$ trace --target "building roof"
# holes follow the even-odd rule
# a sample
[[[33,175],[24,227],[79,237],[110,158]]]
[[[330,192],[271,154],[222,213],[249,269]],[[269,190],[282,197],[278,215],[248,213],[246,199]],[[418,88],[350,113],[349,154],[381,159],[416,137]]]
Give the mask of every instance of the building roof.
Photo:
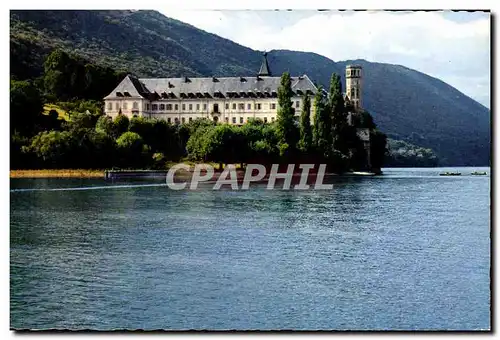
[[[161,98],[168,99],[225,98],[256,97],[276,97],[280,83],[280,77],[263,76],[251,77],[226,77],[190,78],[186,77],[180,78],[138,78],[128,75],[124,79],[105,99],[114,99],[126,97],[137,98],[146,98],[152,100]],[[317,89],[307,75],[296,77],[292,77],[292,91],[297,95],[302,95],[308,91],[312,95],[316,93]]]

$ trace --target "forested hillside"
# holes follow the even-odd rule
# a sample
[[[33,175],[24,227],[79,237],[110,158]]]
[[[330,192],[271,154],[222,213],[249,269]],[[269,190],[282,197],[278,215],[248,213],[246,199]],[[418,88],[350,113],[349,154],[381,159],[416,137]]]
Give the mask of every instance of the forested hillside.
[[[139,76],[162,77],[209,75],[228,76],[256,74],[261,58],[259,52],[170,18],[154,11],[11,11],[11,76],[15,79],[33,79],[42,75],[44,58],[56,47],[81,56],[93,63],[109,67],[116,71],[131,72]],[[327,86],[331,73],[340,73],[344,82],[344,68],[347,63],[356,62],[364,67],[364,106],[373,116],[379,128],[390,137],[434,150],[443,165],[488,165],[490,161],[490,113],[488,109],[440,80],[403,66],[368,62],[364,60],[336,62],[314,53],[278,50],[269,52],[270,69],[277,75],[288,69],[293,75],[306,74],[319,84]]]

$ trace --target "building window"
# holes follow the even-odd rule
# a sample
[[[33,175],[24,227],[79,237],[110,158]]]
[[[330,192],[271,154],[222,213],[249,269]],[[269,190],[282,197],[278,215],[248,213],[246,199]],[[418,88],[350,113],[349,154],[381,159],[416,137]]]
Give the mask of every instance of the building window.
[[[300,104],[300,101],[296,101],[295,104],[296,104],[296,108],[299,108]]]
[[[236,124],[236,117],[233,117],[232,119],[232,123],[235,124]]]
[[[356,88],[356,98],[360,99],[359,98],[359,88]]]
[[[185,111],[186,109],[186,105],[184,104],[182,104],[182,111]]]
[[[262,107],[260,103],[258,103],[257,105],[256,103],[256,108],[257,110],[261,110]]]
[[[174,108],[177,112],[178,110],[178,104],[175,104]]]
[[[193,105],[191,104],[189,104],[189,111],[192,111]]]
[[[189,122],[192,122],[192,117],[189,117]]]
[[[248,103],[247,108],[249,110],[251,110],[251,105],[252,104]]]
[[[150,109],[150,104],[146,104],[146,110],[149,111]]]
[[[272,106],[270,106],[272,110],[275,110],[276,108],[276,104],[274,103],[269,104]]]
[[[275,118],[273,117],[271,117],[271,122],[274,122],[275,120]]]
[[[167,111],[171,111],[172,109],[172,104],[166,104],[166,109]]]
[[[244,118],[242,117],[240,117],[240,124],[243,124],[244,120]]]
[[[232,109],[235,110],[236,110],[236,103],[233,103],[232,105]]]
[[[355,89],[353,88],[351,88],[351,98],[355,98]]]
[[[179,119],[178,118],[174,118],[176,119],[174,120],[175,124],[179,124]]]
[[[115,110],[118,111],[119,109],[119,104],[117,101],[115,105]]]
[[[133,108],[134,110],[138,110],[139,109],[138,104],[138,102],[133,102]]]
[[[200,111],[200,104],[196,104],[196,111]]]
[[[165,104],[160,104],[160,111],[164,111],[165,109]]]
[[[226,103],[225,105],[225,109],[228,110],[229,110],[229,103]]]
[[[239,103],[238,107],[240,111],[241,110],[244,110],[245,106],[244,107],[244,103]]]
[[[226,124],[227,123],[229,123],[229,119],[227,116],[225,119]]]
[[[158,109],[158,105],[156,104],[152,104],[152,111],[157,111]]]
[[[110,102],[109,101],[107,106],[108,110],[112,110],[112,103]]]
[[[182,121],[183,125],[185,122],[185,118],[183,116]]]
[[[123,108],[124,110],[128,110],[128,103],[126,102],[123,103]]]
[[[264,122],[267,123],[268,121],[267,117],[264,117]]]
[[[217,103],[213,105],[213,112],[215,113],[219,113],[219,107]]]
[[[171,118],[167,118],[167,122],[170,123],[171,123]]]
[[[207,104],[203,104],[203,110],[206,111],[207,109]]]

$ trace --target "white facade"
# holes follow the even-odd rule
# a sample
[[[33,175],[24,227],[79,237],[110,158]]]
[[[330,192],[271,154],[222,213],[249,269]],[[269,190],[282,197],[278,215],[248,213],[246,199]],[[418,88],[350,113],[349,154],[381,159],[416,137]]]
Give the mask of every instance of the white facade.
[[[120,113],[130,118],[137,116],[151,118],[163,119],[171,123],[185,123],[200,118],[205,118],[223,123],[234,124],[238,125],[246,123],[249,118],[258,118],[266,122],[274,122],[276,118],[278,106],[278,98],[235,98],[201,99],[161,99],[152,101],[139,97],[107,97],[105,100],[105,113],[114,119]],[[303,97],[297,96],[292,98],[292,105],[295,110],[295,115],[300,117]],[[311,112],[315,108],[311,106]]]

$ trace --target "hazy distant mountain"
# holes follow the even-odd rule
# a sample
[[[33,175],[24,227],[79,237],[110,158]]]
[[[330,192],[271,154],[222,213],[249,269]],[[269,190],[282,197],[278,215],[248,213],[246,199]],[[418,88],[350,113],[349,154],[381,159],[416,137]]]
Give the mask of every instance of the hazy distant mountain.
[[[20,78],[33,78],[41,74],[44,56],[57,46],[101,64],[129,71],[139,76],[164,77],[209,75],[226,76],[251,75],[257,72],[262,58],[259,52],[165,16],[155,11],[11,11],[11,75]],[[356,62],[364,67],[364,107],[372,113],[379,128],[393,138],[407,141],[420,146],[433,149],[444,164],[457,165],[488,165],[490,161],[490,112],[487,108],[440,80],[403,66],[370,62],[362,60],[336,62],[315,53],[277,50],[269,52],[269,64],[273,73],[279,74],[288,69],[293,75],[307,74],[317,83],[327,86],[332,71],[344,76],[345,64]]]

